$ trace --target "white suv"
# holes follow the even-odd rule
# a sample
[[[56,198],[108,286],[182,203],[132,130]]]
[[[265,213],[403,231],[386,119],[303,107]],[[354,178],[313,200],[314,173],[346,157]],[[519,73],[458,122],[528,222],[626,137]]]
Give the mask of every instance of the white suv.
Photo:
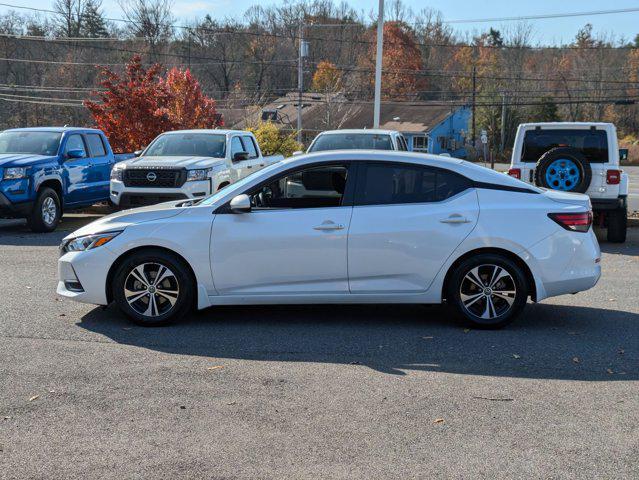
[[[581,193],[586,193],[590,198],[593,210],[596,215],[595,224],[607,226],[608,241],[622,243],[626,240],[628,175],[619,168],[619,154],[616,129],[612,123],[598,123],[558,122],[556,123],[529,123],[519,125],[514,145],[509,174],[528,183],[553,190]]]

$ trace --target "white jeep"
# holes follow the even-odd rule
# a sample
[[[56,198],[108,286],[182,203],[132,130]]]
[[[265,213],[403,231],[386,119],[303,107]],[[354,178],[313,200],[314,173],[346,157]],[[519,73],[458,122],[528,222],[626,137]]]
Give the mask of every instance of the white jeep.
[[[110,200],[118,208],[127,208],[149,205],[173,200],[202,198],[268,165],[284,159],[283,155],[264,157],[253,134],[247,131],[233,130],[184,130],[164,133],[155,138],[147,148],[137,153],[139,157],[117,163],[111,172],[110,191]]]
[[[610,242],[622,243],[626,240],[627,214],[628,176],[620,169],[618,143],[615,125],[608,123],[556,122],[558,123],[528,123],[519,125],[513,148],[509,175],[540,187],[557,190],[587,194],[590,198],[593,211],[595,215],[595,225],[607,226],[607,237]]]

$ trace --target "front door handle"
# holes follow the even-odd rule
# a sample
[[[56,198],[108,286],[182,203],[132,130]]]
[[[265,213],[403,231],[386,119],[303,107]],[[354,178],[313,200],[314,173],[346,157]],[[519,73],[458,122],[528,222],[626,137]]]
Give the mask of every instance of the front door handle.
[[[459,224],[470,223],[471,220],[470,220],[463,216],[458,214],[452,214],[454,215],[450,215],[448,218],[442,219],[440,221],[441,223],[454,224]]]
[[[325,231],[340,230],[344,229],[344,225],[342,224],[337,224],[331,221],[328,221],[324,222],[320,225],[313,227],[314,230]]]

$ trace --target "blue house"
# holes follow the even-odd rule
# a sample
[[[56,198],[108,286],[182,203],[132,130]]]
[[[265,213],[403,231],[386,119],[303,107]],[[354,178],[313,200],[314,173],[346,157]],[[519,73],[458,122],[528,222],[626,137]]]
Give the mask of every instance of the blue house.
[[[466,106],[448,106],[438,102],[411,102],[406,104],[388,103],[382,103],[380,123],[380,128],[401,131],[408,141],[409,150],[435,154],[445,153],[458,158],[466,158],[467,153],[465,147],[469,132],[469,124],[471,116],[471,109]],[[342,124],[340,128],[372,128],[373,110],[373,104],[367,104],[360,108]]]

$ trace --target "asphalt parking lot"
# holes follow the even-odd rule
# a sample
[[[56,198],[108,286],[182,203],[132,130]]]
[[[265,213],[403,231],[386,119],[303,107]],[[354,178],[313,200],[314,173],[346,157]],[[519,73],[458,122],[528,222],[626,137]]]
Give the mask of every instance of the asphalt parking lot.
[[[639,478],[639,228],[631,228],[626,245],[603,244],[603,278],[592,291],[529,305],[519,322],[502,331],[469,331],[450,321],[446,308],[420,306],[224,307],[193,314],[178,326],[146,329],[131,325],[112,307],[105,309],[63,301],[55,295],[57,247],[62,237],[93,217],[76,214],[65,218],[60,231],[46,235],[30,233],[20,222],[0,222],[0,434],[0,479],[173,478]]]

